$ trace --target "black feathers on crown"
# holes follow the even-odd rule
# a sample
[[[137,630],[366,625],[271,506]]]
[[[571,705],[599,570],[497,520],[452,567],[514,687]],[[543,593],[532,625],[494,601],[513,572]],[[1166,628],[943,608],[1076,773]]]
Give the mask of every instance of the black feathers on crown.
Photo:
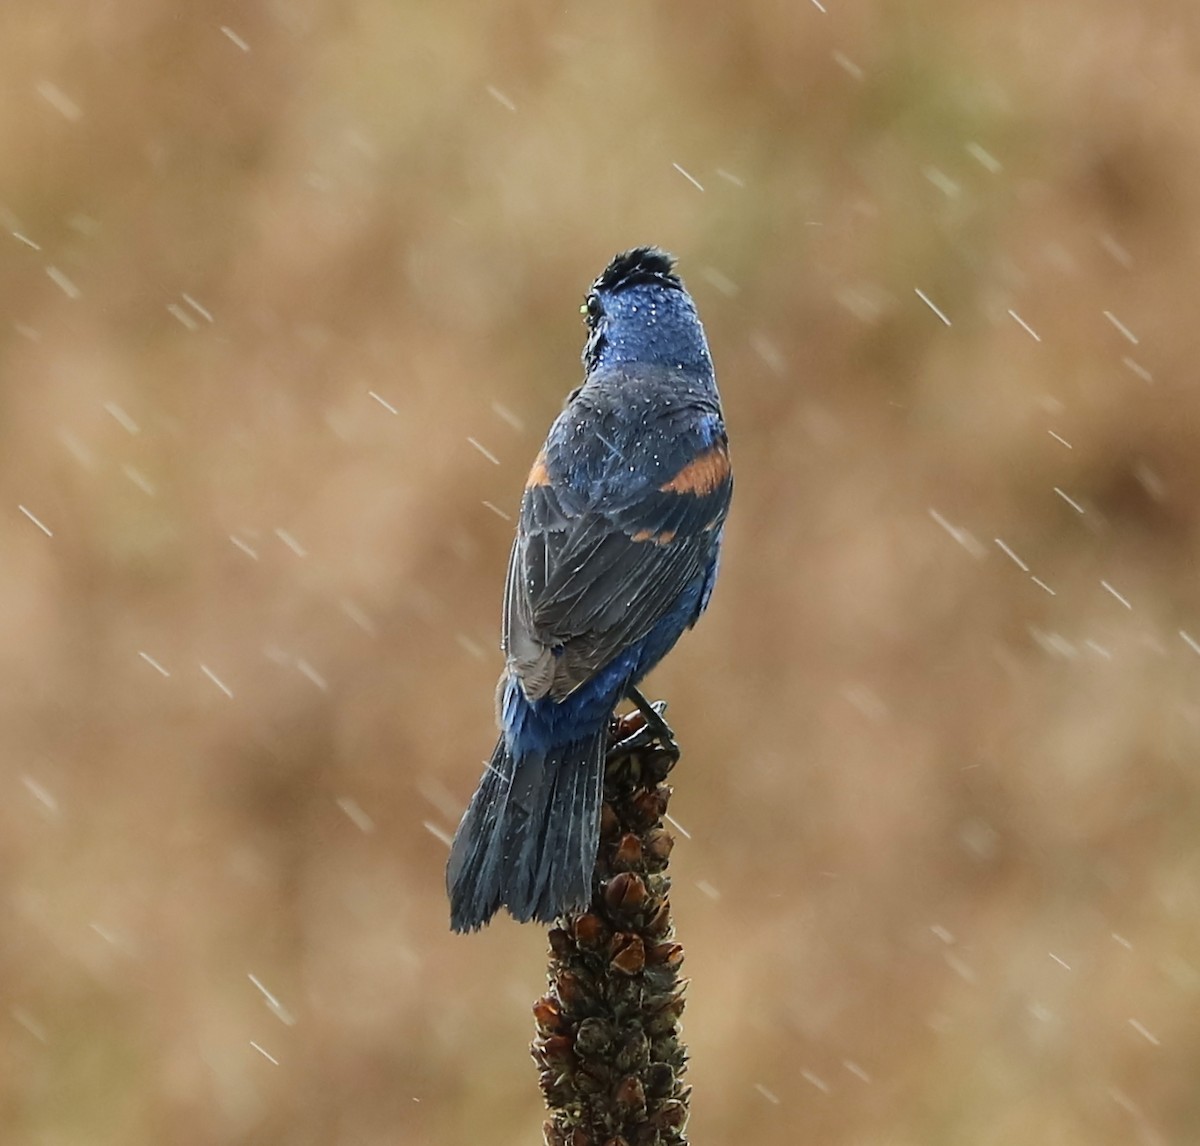
[[[675,263],[673,256],[657,247],[647,246],[631,249],[615,256],[593,285],[593,290],[613,292],[641,283],[652,282],[675,289],[683,289],[682,281],[673,271]]]

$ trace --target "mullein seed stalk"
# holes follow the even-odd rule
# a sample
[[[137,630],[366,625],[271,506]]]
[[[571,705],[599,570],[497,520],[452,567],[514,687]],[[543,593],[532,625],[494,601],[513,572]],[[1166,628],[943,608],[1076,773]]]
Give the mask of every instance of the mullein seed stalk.
[[[550,1117],[543,1128],[548,1146],[685,1146],[689,1091],[682,1081],[687,1055],[679,1034],[686,982],[680,975],[684,949],[675,941],[669,902],[668,860],[674,841],[662,823],[672,789],[664,782],[678,755],[656,741],[622,749],[618,744],[645,728],[641,713],[613,719],[605,777],[599,850],[590,905],[585,912],[560,918],[549,934],[548,992],[533,1005],[537,1033],[531,1047]]]

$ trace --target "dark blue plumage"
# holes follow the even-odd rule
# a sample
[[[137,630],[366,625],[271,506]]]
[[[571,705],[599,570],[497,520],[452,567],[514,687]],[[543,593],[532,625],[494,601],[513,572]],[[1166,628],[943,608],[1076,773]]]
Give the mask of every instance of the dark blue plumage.
[[[597,850],[605,739],[611,711],[701,615],[711,595],[732,484],[727,442],[711,358],[695,307],[666,254],[654,248],[636,248],[616,257],[595,282],[585,305],[589,335],[583,354],[585,378],[553,425],[527,480],[505,590],[502,646],[507,661],[498,687],[499,742],[455,837],[447,870],[453,929],[476,930],[504,906],[516,919],[547,922],[587,902]]]

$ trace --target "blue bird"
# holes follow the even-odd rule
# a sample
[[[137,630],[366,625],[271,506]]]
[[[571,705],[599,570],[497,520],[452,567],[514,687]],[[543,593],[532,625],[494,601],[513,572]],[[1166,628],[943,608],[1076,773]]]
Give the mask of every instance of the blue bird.
[[[496,691],[500,739],[454,838],[446,875],[454,931],[478,930],[503,906],[516,920],[548,922],[587,903],[597,854],[607,729],[613,709],[628,696],[665,732],[665,727],[635,687],[705,610],[713,588],[733,478],[713,363],[694,304],[665,251],[643,246],[616,256],[592,286],[583,309],[588,333],[583,355],[584,383],[570,394],[527,478],[505,587],[501,646],[507,660]]]

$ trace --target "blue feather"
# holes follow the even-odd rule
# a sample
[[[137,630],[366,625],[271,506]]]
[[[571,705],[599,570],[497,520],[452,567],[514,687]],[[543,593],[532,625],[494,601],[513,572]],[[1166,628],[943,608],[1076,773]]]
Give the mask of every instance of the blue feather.
[[[454,839],[446,876],[454,930],[475,930],[504,907],[517,919],[547,922],[587,904],[597,849],[607,726],[614,709],[698,619],[711,597],[732,481],[712,361],[693,303],[663,252],[641,247],[615,258],[589,294],[585,381],[552,427],[525,490],[506,586],[503,647],[508,659],[499,690],[500,739]]]

